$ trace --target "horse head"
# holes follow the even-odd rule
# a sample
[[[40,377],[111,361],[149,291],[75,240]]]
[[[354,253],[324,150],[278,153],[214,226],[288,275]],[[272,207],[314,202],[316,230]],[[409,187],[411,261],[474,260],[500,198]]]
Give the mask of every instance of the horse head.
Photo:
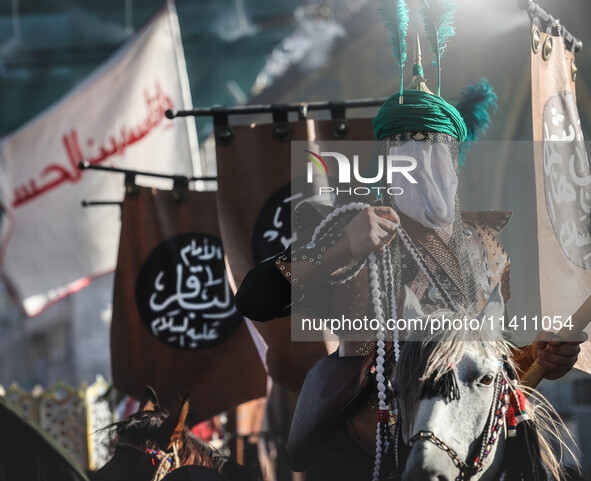
[[[515,373],[510,357],[509,344],[503,338],[499,319],[504,313],[504,302],[498,285],[479,314],[440,312],[431,314],[430,320],[475,319],[484,323],[476,329],[465,329],[467,325],[465,320],[460,330],[443,330],[424,339],[410,337],[404,346],[391,380],[399,412],[397,431],[397,471],[402,473],[402,481],[490,480],[498,477],[503,466],[506,441],[505,415]],[[418,300],[410,289],[406,288],[403,315],[404,319],[426,319]],[[545,457],[555,470],[559,469],[553,454],[544,452]]]
[[[167,453],[174,444],[177,451],[187,452],[186,444],[187,434],[184,425],[188,411],[188,398],[185,399],[178,410],[170,416],[161,411],[156,393],[151,388],[147,387],[137,412],[128,418],[110,427],[110,433],[115,446],[113,457],[99,470],[92,477],[93,481],[148,481],[153,480],[160,464],[159,453]]]
[[[158,399],[154,391],[147,387],[137,413],[111,426],[110,433],[114,448],[113,458],[92,476],[92,481],[161,481],[168,473],[181,466],[196,465],[208,467],[222,474],[224,480],[233,481],[254,481],[254,477],[240,465],[221,454],[191,433],[185,424],[189,409],[189,395],[185,396],[179,408],[170,415],[160,410]]]

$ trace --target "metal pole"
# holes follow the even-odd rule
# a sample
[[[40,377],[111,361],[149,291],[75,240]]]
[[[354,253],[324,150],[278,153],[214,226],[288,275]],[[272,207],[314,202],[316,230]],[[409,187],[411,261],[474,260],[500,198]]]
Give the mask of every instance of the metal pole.
[[[575,37],[561,24],[559,19],[556,19],[531,0],[517,0],[517,4],[520,9],[526,10],[529,15],[531,20],[539,19],[541,29],[544,31],[555,28],[558,32],[558,34],[564,38],[566,47],[574,53],[578,53],[582,50],[583,42]]]
[[[189,116],[198,117],[213,116],[218,114],[227,115],[245,115],[252,114],[271,113],[279,111],[305,113],[307,111],[312,111],[329,110],[337,106],[347,109],[354,108],[364,108],[381,106],[388,98],[380,98],[378,99],[365,99],[347,100],[340,102],[318,102],[283,104],[275,104],[253,105],[226,107],[199,108],[188,110],[166,110],[166,117],[170,119]]]
[[[82,207],[103,206],[121,206],[123,202],[119,201],[94,201],[83,200],[81,201],[81,205]]]
[[[165,174],[127,169],[90,164],[89,162],[85,161],[78,164],[79,170],[97,170],[115,173],[122,173],[128,176],[133,176],[137,175],[161,178],[172,180],[184,180],[189,182],[194,181],[216,181],[217,177],[213,176],[203,177],[188,177],[183,175]]]

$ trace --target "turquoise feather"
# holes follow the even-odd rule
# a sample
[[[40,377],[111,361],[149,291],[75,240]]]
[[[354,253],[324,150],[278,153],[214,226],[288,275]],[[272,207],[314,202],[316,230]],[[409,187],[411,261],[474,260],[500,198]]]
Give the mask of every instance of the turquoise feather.
[[[484,133],[490,125],[491,121],[491,114],[498,110],[497,99],[497,95],[487,79],[481,78],[476,84],[468,86],[462,90],[460,97],[455,106],[465,121],[467,128],[467,134],[466,141],[460,145],[460,162],[463,163],[463,158],[473,142],[477,141],[480,135]]]
[[[400,66],[401,82],[400,91],[402,94],[403,86],[403,68],[407,58],[406,34],[408,29],[409,21],[409,10],[405,0],[380,0],[379,11],[384,22],[390,33],[390,41],[394,57]]]
[[[390,41],[394,57],[400,66],[404,66],[407,58],[406,35],[409,23],[409,10],[404,0],[380,0],[379,11],[384,22],[390,33]]]
[[[429,46],[435,57],[432,65],[438,68],[438,95],[440,95],[440,79],[441,63],[440,59],[444,52],[448,41],[455,35],[455,30],[453,25],[454,19],[454,14],[457,6],[453,0],[422,0],[423,6],[421,10],[426,36]]]

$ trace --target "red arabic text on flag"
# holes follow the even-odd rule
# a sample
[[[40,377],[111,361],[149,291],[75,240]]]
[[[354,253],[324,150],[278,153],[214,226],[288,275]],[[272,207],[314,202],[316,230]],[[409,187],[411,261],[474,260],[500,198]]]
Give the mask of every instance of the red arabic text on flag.
[[[27,314],[35,315],[64,297],[84,287],[96,277],[112,271],[115,266],[121,216],[117,208],[84,209],[79,206],[82,199],[120,200],[124,194],[121,176],[106,173],[81,171],[78,166],[79,162],[163,173],[192,175],[197,146],[193,119],[166,120],[165,111],[170,108],[190,108],[190,94],[174,4],[169,3],[152,17],[149,22],[88,78],[65,97],[0,143],[0,203],[6,216],[1,226],[0,262],[6,283]],[[139,182],[155,182],[142,177]]]

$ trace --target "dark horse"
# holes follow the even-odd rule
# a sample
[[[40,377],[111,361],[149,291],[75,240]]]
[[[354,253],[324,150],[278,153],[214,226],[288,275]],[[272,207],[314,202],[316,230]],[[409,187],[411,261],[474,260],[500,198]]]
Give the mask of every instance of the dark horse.
[[[92,476],[92,481],[159,481],[169,472],[180,466],[197,465],[209,467],[220,473],[226,481],[256,481],[256,478],[243,467],[231,459],[223,455],[191,433],[184,424],[189,410],[188,395],[184,400],[178,411],[170,415],[160,410],[156,395],[152,389],[147,387],[138,412],[110,427],[110,436],[116,450],[110,461]]]

